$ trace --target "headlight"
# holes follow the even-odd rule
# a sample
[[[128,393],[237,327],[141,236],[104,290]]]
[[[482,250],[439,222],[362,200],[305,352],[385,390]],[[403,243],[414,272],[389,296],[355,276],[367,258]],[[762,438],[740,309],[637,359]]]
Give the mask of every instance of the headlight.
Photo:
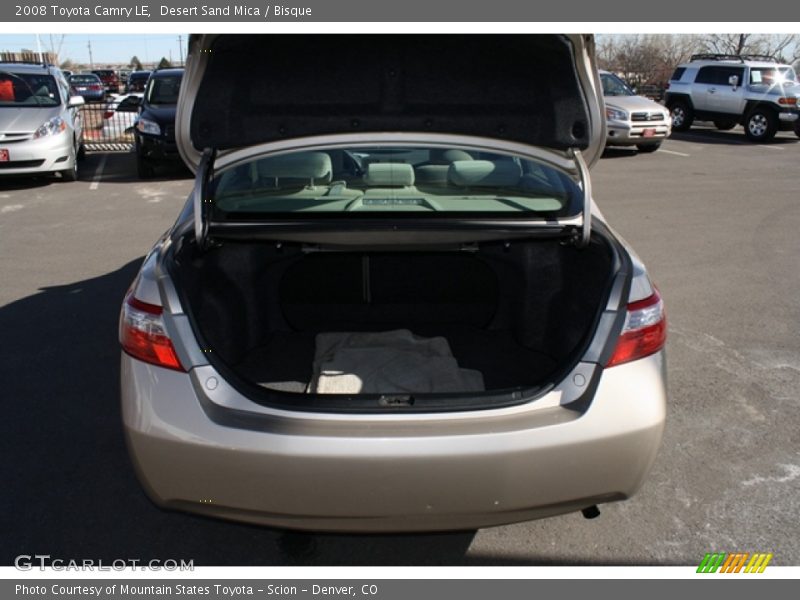
[[[161,131],[160,126],[155,122],[148,119],[140,118],[137,123],[136,127],[138,131],[145,134],[154,135],[160,135]]]
[[[628,112],[615,108],[607,106],[606,109],[606,113],[607,119],[612,120],[624,121],[628,119]]]
[[[54,117],[40,126],[34,133],[33,138],[35,139],[58,134],[66,130],[66,122],[60,117]]]

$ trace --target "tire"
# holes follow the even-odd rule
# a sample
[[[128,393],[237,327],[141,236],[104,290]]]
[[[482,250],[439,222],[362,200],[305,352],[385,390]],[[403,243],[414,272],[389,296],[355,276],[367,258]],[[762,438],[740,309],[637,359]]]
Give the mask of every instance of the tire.
[[[736,125],[738,121],[732,120],[717,120],[713,122],[717,129],[723,131],[727,131],[733,129]]]
[[[693,109],[687,101],[683,100],[679,100],[672,103],[670,110],[673,120],[672,129],[676,131],[687,131],[691,126],[694,119],[694,113]]]
[[[778,120],[775,112],[768,108],[756,107],[747,115],[745,123],[745,134],[750,141],[757,142],[765,142],[771,140],[775,136],[778,126]]]
[[[794,126],[794,133],[795,131],[796,136],[800,138],[800,120],[796,122]]]
[[[652,153],[657,151],[661,146],[661,141],[656,143],[646,144],[637,144],[637,148],[639,152],[646,153]]]
[[[137,160],[137,174],[140,179],[152,179],[155,175],[155,170],[153,164],[147,159],[143,157],[137,152],[136,162]]]
[[[78,161],[77,154],[73,148],[71,154],[72,164],[73,164],[72,168],[67,169],[59,171],[61,178],[63,182],[74,182],[78,180]]]

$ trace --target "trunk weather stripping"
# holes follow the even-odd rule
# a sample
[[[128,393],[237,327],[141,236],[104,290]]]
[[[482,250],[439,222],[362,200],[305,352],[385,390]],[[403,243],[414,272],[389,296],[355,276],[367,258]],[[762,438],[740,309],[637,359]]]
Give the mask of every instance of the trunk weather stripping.
[[[569,152],[570,157],[573,159],[577,167],[580,180],[580,186],[583,192],[583,220],[580,232],[576,229],[574,232],[572,240],[575,246],[581,248],[585,247],[589,244],[591,233],[591,181],[588,167],[584,159],[580,150],[573,148]]]
[[[212,200],[208,194],[208,186],[213,176],[214,162],[216,155],[216,149],[206,148],[203,152],[196,174],[193,194],[195,237],[196,244],[200,250],[205,250],[208,246],[209,216]]]

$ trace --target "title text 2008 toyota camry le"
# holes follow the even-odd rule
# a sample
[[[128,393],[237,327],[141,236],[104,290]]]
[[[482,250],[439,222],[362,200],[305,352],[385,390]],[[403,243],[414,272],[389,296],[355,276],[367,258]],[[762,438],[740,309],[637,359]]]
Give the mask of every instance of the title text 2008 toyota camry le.
[[[136,471],[149,496],[162,507],[288,528],[341,531],[451,530],[489,526],[576,511],[596,512],[596,505],[628,498],[641,486],[660,445],[665,416],[665,319],[662,301],[640,261],[603,219],[592,201],[589,169],[605,143],[604,113],[591,36],[527,35],[473,36],[193,35],[179,101],[177,137],[183,159],[196,170],[195,189],[176,222],[149,253],[124,302],[120,322],[124,430]]]

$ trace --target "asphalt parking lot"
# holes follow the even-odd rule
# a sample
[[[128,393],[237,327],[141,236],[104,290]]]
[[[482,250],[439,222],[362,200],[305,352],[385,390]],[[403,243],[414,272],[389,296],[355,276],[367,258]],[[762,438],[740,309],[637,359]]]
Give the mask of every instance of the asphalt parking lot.
[[[0,421],[0,564],[11,565],[18,554],[47,554],[65,559],[193,559],[196,565],[374,564],[387,565],[696,565],[707,551],[773,552],[775,565],[800,565],[800,267],[799,139],[785,132],[767,146],[747,143],[740,128],[727,132],[699,128],[674,136],[655,154],[610,150],[593,169],[595,198],[613,227],[637,249],[660,288],[668,309],[670,401],[664,442],[652,473],[639,494],[629,501],[601,507],[602,516],[589,522],[578,515],[455,534],[363,536],[295,534],[157,510],[142,493],[128,461],[120,428],[116,326],[120,301],[150,245],[174,221],[193,182],[179,170],[147,182],[136,181],[133,154],[88,155],[80,182],[0,179],[0,370],[4,416]]]

